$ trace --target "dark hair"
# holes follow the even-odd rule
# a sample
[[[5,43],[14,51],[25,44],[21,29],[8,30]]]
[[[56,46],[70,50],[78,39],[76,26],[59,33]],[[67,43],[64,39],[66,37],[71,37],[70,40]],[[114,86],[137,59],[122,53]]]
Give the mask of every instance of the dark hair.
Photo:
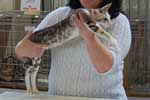
[[[120,14],[118,13],[122,11],[121,10],[122,0],[101,0],[103,1],[99,4],[99,8],[100,8],[104,6],[109,3],[112,3],[112,5],[109,10],[109,13],[111,17],[111,19],[115,18]],[[70,8],[74,9],[83,8],[83,7],[80,2],[80,0],[69,0],[69,3],[67,4]]]

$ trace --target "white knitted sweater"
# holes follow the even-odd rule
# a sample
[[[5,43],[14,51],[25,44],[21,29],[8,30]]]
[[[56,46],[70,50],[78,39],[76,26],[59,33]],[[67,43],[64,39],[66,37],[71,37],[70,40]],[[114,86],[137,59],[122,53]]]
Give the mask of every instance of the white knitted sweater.
[[[120,54],[117,54],[115,47],[108,47],[109,51],[113,54],[114,59],[114,63],[112,67],[108,72],[104,73],[98,73],[94,67],[89,57],[86,46],[84,40],[81,39],[81,37],[78,37],[58,47],[52,49],[52,57],[51,68],[49,76],[49,94],[52,95],[60,95],[75,96],[79,96],[107,98],[123,100],[127,100],[126,95],[123,86],[123,60],[127,54],[130,47],[131,41],[131,37],[130,26],[128,20],[124,15],[120,13],[120,15],[116,18],[112,20],[113,27],[107,31],[117,40],[118,44],[118,45],[121,50]],[[56,23],[61,20],[67,16],[71,8],[67,7],[62,7],[55,10],[49,14],[47,16],[39,25],[36,29],[37,30],[41,29],[44,27],[52,25]]]

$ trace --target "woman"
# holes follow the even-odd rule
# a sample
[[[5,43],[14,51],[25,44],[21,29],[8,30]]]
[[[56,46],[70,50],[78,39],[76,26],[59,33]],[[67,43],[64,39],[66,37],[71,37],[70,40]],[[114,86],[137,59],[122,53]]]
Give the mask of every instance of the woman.
[[[123,86],[123,61],[129,50],[131,42],[131,37],[130,26],[127,18],[120,12],[121,2],[123,0],[91,0],[76,0],[70,0],[66,7],[61,7],[55,10],[49,14],[47,16],[40,24],[36,29],[37,30],[41,29],[44,27],[55,24],[67,16],[70,10],[71,9],[75,9],[84,7],[85,8],[98,8],[103,6],[111,2],[113,3],[109,11],[112,21],[112,28],[108,29],[108,32],[118,41],[118,46],[121,50],[118,55],[116,48],[111,46],[107,48],[103,45],[99,39],[94,35],[92,30],[89,29],[82,19],[82,15],[79,17],[74,16],[74,21],[76,25],[80,31],[80,37],[72,40],[71,41],[60,46],[52,49],[52,60],[50,73],[49,78],[49,94],[54,95],[82,96],[89,97],[106,98],[123,100],[127,100],[127,98]],[[25,37],[16,47],[16,53],[20,60],[23,56],[32,57],[39,57],[43,55],[44,49],[43,45],[33,43],[30,41],[28,39],[32,33],[28,33]]]

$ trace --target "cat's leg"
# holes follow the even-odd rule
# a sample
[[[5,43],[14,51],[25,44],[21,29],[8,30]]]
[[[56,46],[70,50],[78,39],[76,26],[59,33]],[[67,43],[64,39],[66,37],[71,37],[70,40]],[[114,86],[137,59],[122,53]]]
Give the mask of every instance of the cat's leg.
[[[39,92],[37,88],[37,84],[36,83],[38,82],[36,82],[38,70],[39,70],[39,66],[35,66],[37,67],[34,67],[34,70],[31,76],[31,79],[32,91],[33,94],[39,94]]]
[[[26,68],[25,79],[25,83],[27,91],[27,93],[31,94],[32,92],[31,79],[31,71],[30,71],[32,67],[30,66],[27,70]]]
[[[38,71],[40,66],[41,60],[40,58],[35,58],[32,60],[33,66],[33,71],[31,77],[32,93],[35,94],[39,94],[39,92],[37,88],[37,83],[36,85],[37,81],[36,83],[37,75]]]

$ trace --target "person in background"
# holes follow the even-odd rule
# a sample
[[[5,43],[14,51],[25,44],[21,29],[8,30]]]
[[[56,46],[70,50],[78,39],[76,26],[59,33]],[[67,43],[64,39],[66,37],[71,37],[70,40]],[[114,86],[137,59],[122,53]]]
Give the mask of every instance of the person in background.
[[[111,46],[107,48],[105,47],[93,32],[84,22],[81,14],[80,17],[74,17],[74,21],[80,32],[80,37],[74,39],[60,46],[51,49],[51,68],[48,81],[49,83],[48,87],[49,89],[48,93],[51,95],[77,96],[85,97],[102,98],[106,98],[120,100],[128,100],[123,86],[123,76],[124,60],[129,50],[131,43],[131,34],[129,21],[125,15],[121,13],[121,6],[122,0],[70,0],[66,6],[58,8],[55,10],[49,13],[46,17],[39,25],[35,30],[43,29],[45,26],[49,26],[54,24],[60,21],[66,17],[71,9],[86,8],[100,8],[109,3],[112,3],[111,9],[110,7],[109,12],[112,22],[112,27],[107,30],[117,41],[117,44],[120,49],[120,53],[118,53],[115,47]],[[45,50],[43,46],[39,44],[33,43],[28,39],[32,33],[28,33],[19,43],[16,47],[16,54],[20,59],[25,56],[30,58],[37,57],[42,57],[44,50]]]

